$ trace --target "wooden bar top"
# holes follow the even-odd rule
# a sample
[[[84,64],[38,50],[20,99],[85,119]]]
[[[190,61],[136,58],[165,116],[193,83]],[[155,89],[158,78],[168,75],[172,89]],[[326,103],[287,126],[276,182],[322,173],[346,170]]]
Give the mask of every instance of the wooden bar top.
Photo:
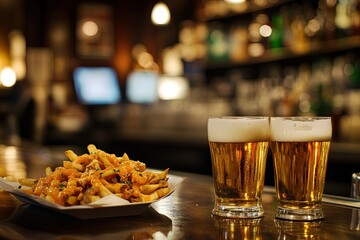
[[[232,220],[216,219],[210,216],[214,201],[212,176],[172,171],[170,169],[170,174],[186,178],[178,188],[168,197],[150,205],[143,214],[133,216],[113,217],[109,218],[79,219],[29,204],[22,203],[7,192],[0,191],[0,239],[99,239],[194,239],[344,239],[360,239],[360,203],[347,198],[340,198],[333,196],[327,196],[323,204],[325,219],[321,221],[307,222],[282,221],[274,219],[276,205],[273,187],[266,186],[263,196],[263,202],[265,214],[263,218],[248,220]],[[21,149],[22,153],[18,155],[14,154],[14,149],[5,151],[0,149],[0,167],[6,170],[0,171],[2,177],[9,172],[18,172],[19,166],[24,168],[26,172],[33,174],[41,172],[44,164],[34,164],[41,156],[35,157],[36,153],[30,150]],[[18,164],[16,169],[8,169],[6,174],[7,161],[18,161],[21,157],[24,165]]]

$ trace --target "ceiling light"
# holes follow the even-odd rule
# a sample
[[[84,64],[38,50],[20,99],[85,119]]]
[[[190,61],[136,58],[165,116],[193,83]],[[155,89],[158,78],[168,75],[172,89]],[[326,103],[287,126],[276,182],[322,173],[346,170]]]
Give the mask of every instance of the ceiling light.
[[[98,33],[99,29],[97,24],[95,22],[91,21],[88,21],[84,22],[82,26],[82,30],[85,35],[90,37],[94,36]]]
[[[152,22],[156,25],[167,25],[170,21],[170,13],[169,9],[166,4],[162,2],[158,2],[154,7],[152,11],[151,16]]]
[[[4,67],[0,74],[0,81],[3,86],[8,87],[12,87],[16,82],[16,75],[14,70],[10,67]]]

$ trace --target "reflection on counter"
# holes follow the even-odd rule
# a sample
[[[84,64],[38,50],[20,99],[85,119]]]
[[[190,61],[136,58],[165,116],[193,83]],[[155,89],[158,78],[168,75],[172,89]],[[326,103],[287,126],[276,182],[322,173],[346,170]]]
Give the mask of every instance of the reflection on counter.
[[[220,218],[214,217],[215,227],[214,229],[215,233],[214,235],[216,239],[238,239],[247,240],[258,239],[262,239],[261,227],[261,223],[262,219],[261,218],[257,219],[230,219]]]
[[[57,166],[61,165],[65,155],[64,152],[69,148],[66,146],[54,146],[50,148],[36,144],[28,142],[23,142],[20,144],[15,144],[1,140],[0,143],[0,177],[4,177],[9,181],[14,181],[20,178],[38,178],[44,176],[46,167],[54,168]],[[79,148],[75,148],[75,151],[79,151]]]
[[[360,231],[360,210],[356,209],[353,209],[352,212],[350,227],[350,229],[356,231]]]
[[[0,155],[3,160],[0,163],[0,176],[5,177],[10,176],[14,178],[15,180],[19,178],[23,178],[26,177],[26,168],[25,164],[22,160],[21,162],[21,158],[19,155],[21,154],[16,147],[12,146],[8,146],[0,145]],[[12,179],[8,180],[11,181]]]
[[[37,239],[54,239],[58,238],[77,239],[132,239],[136,240],[145,239],[166,239],[171,235],[174,230],[172,226],[172,221],[166,216],[159,213],[150,207],[138,219],[136,223],[128,224],[125,218],[110,218],[113,225],[109,227],[108,220],[101,218],[89,220],[80,220],[63,215],[54,214],[52,219],[53,223],[48,231],[39,233],[39,229],[33,229],[34,226],[42,226],[46,225],[49,217],[49,211],[43,208],[27,204],[21,204],[8,216],[0,215],[3,219],[7,219],[9,222],[2,221],[0,227],[3,231],[1,236],[6,239],[25,239],[38,234]],[[74,234],[74,227],[79,226],[80,221],[86,221],[87,227],[76,228],[76,237]],[[61,231],[58,230],[58,226],[62,227]],[[100,228],[103,232],[99,232]],[[11,233],[11,235],[6,235]]]
[[[321,229],[321,221],[312,221],[308,222],[296,221],[287,221],[275,219],[275,225],[278,230],[278,239],[305,239],[303,240],[312,239],[324,239],[326,238],[322,232]]]

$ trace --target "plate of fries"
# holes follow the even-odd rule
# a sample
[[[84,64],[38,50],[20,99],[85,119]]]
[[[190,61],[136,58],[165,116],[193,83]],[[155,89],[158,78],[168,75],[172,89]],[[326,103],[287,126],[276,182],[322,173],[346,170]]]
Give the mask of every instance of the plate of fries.
[[[84,219],[140,215],[153,203],[162,199],[170,195],[185,178],[168,174],[169,168],[162,171],[146,169],[145,163],[139,161],[131,160],[126,153],[123,156],[119,157],[96,148],[93,144],[87,146],[88,152],[81,155],[78,155],[71,150],[64,151],[68,160],[64,160],[62,166],[58,166],[53,171],[49,166],[45,170],[45,176],[37,179],[25,178],[20,179],[16,182],[10,182],[3,178],[0,178],[0,188],[12,194],[22,202],[42,207],[72,216],[77,218]]]

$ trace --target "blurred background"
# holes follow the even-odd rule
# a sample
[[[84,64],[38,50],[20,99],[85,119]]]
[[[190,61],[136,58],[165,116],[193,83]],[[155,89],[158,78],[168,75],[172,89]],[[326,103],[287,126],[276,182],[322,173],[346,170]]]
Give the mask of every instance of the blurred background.
[[[211,164],[206,135],[207,117],[220,115],[317,116],[333,116],[333,138],[328,167],[326,192],[349,196],[351,173],[360,169],[360,0],[175,0],[119,1],[111,0],[93,1],[0,0],[0,141],[16,145],[29,142],[50,148],[69,146],[83,153],[90,142],[106,151],[120,155],[125,152],[133,159],[139,159],[151,167],[211,174]],[[271,152],[269,157],[266,184],[273,185]]]

